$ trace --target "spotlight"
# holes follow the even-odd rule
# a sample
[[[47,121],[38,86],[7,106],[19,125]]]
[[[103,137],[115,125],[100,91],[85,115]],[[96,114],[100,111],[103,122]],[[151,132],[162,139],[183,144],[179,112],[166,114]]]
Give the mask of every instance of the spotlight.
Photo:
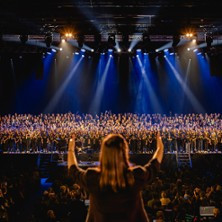
[[[113,49],[108,49],[108,52],[111,53],[113,52]]]
[[[91,52],[94,52],[94,49],[91,49]]]
[[[20,35],[19,38],[22,44],[25,44],[28,40],[28,35]]]
[[[64,49],[62,48],[58,49],[61,51]]]
[[[121,49],[119,48],[118,47],[117,52],[121,52]]]
[[[129,48],[128,51],[129,52],[131,52],[133,50]]]
[[[65,39],[62,39],[62,43],[65,43],[66,42]]]
[[[52,33],[47,33],[45,36],[45,42],[47,47],[50,48],[52,41],[53,40]]]
[[[69,32],[67,33],[65,33],[65,37],[68,38],[74,37],[73,36],[73,34]]]
[[[189,38],[193,37],[193,33],[186,33],[186,37]]]
[[[190,51],[190,48],[187,48],[187,51]]]

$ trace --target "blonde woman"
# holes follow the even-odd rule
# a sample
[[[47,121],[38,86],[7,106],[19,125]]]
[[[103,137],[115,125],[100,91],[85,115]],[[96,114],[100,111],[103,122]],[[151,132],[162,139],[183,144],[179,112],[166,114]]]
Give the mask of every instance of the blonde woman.
[[[158,169],[163,157],[163,152],[164,148],[159,132],[157,138],[157,148],[151,160],[144,166],[130,166],[128,151],[128,145],[124,137],[118,134],[111,134],[105,137],[101,144],[100,159],[99,158],[100,164],[98,168],[89,168],[86,170],[79,168],[77,162],[75,154],[75,136],[70,139],[68,151],[68,167],[70,174],[74,176],[78,183],[86,189],[89,193],[90,205],[86,221],[91,222],[147,222],[148,220],[144,207],[141,192],[144,187],[152,178]]]

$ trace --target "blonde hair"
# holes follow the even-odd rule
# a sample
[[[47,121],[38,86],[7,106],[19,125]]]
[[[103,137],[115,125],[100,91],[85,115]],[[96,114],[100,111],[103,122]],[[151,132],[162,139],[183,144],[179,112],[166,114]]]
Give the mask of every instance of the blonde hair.
[[[128,150],[128,146],[127,142],[124,138],[124,137],[119,134],[111,134],[107,136],[106,136],[102,142],[100,154],[100,188],[103,188],[108,186],[112,188],[113,191],[117,192],[118,189],[122,189],[126,187],[127,185],[132,186],[134,182],[134,177],[130,169],[129,160]]]

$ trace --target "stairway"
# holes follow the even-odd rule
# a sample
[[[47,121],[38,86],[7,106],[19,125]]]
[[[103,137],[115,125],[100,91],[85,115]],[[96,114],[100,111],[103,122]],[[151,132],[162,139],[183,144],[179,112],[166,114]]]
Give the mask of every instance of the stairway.
[[[51,159],[51,154],[47,154],[43,155],[39,154],[38,159],[38,166],[40,174],[40,177],[43,178],[48,178],[49,176],[49,170]]]
[[[182,153],[176,152],[176,155],[177,165],[179,168],[182,167],[187,166],[191,168],[192,168],[192,162],[190,153]]]

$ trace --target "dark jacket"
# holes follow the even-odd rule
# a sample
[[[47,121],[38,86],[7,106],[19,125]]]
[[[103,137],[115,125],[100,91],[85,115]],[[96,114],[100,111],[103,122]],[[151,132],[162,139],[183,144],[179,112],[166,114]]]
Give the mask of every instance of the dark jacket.
[[[75,178],[77,182],[86,189],[89,193],[90,205],[86,221],[89,222],[148,222],[148,218],[145,211],[141,192],[144,187],[153,177],[159,167],[157,160],[153,160],[144,166],[136,166],[132,168],[132,172],[134,176],[135,182],[133,186],[127,186],[127,188],[114,192],[111,188],[101,189],[99,185],[100,172],[94,168],[88,168],[87,170],[83,170],[78,167],[73,165],[71,168],[71,173]]]

